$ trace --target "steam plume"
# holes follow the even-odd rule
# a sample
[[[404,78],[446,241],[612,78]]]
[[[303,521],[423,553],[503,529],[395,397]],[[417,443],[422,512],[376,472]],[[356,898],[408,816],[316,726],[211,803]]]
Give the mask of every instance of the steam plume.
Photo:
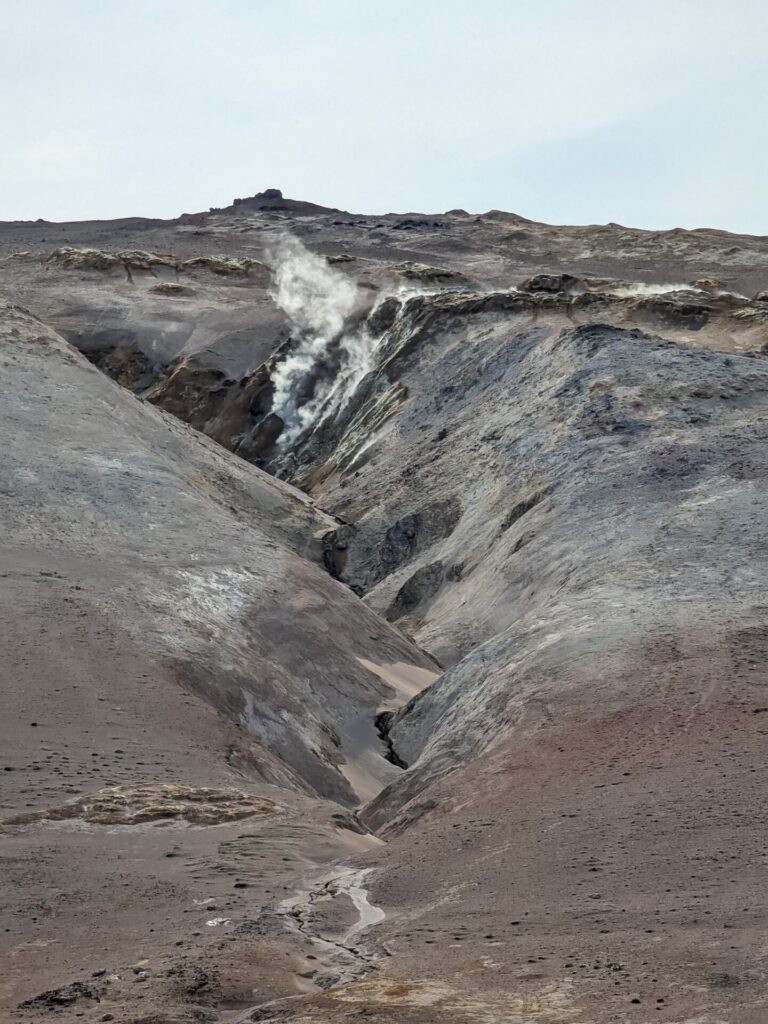
[[[296,346],[276,366],[271,374],[274,391],[272,411],[281,417],[286,426],[280,440],[282,444],[294,440],[303,430],[338,406],[367,371],[375,342],[363,327],[352,327],[352,320],[362,307],[359,290],[345,275],[329,266],[324,258],[312,253],[297,239],[291,236],[283,236],[270,254],[273,271],[272,297],[293,323]]]

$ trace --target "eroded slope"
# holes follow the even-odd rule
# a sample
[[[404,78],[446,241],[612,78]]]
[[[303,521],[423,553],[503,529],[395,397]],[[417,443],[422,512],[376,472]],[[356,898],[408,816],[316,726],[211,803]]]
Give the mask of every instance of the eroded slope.
[[[123,979],[107,992],[101,975],[89,985],[101,995],[61,999],[66,1013],[96,1012],[105,999],[127,1013],[138,995],[130,965],[149,960],[147,996],[193,1020],[200,999],[174,982],[179,971],[194,974],[215,917],[228,918],[230,931],[273,893],[299,884],[307,867],[360,848],[360,828],[348,810],[398,772],[385,758],[373,721],[380,706],[403,700],[385,677],[404,665],[431,680],[431,662],[322,569],[320,537],[334,523],[300,493],[247,465],[183,424],[141,402],[109,380],[45,325],[16,307],[4,307],[0,315],[0,355],[5,388],[2,415],[2,733],[3,967],[0,993],[8,1014],[23,1000],[102,970]],[[241,972],[254,953],[252,937],[230,958],[209,951],[208,975],[234,970],[233,999],[248,1006],[258,985]],[[295,990],[293,960],[263,983],[283,993]],[[29,1006],[24,1014],[58,1009],[54,998]],[[287,954],[267,949],[261,962]],[[202,1004],[217,993],[203,985]],[[226,977],[218,994],[227,1003]]]
[[[450,669],[386,724],[392,750],[410,768],[367,807],[362,818],[389,840],[377,861],[372,894],[387,916],[369,938],[390,954],[371,983],[343,989],[290,1011],[300,1020],[335,1020],[350,1003],[380,1020],[474,1019],[572,1021],[644,1020],[756,1022],[765,1014],[763,973],[752,957],[766,914],[760,879],[766,640],[763,596],[768,568],[760,526],[768,510],[768,363],[760,352],[767,327],[753,319],[748,328],[751,350],[739,343],[742,320],[726,308],[693,325],[690,297],[672,293],[661,306],[629,297],[581,304],[553,296],[535,304],[520,296],[451,294],[401,300],[374,351],[374,363],[349,398],[317,421],[274,462],[348,522],[326,541],[326,564],[377,610],[409,632]],[[372,412],[394,389],[399,399],[381,420]]]
[[[762,856],[765,654],[767,321],[765,240],[714,232],[639,232],[620,227],[555,228],[501,213],[358,217],[267,194],[175,223],[3,227],[10,249],[23,237],[31,255],[7,261],[2,283],[85,349],[106,328],[99,364],[130,388],[309,492],[317,505],[108,383],[41,325],[11,311],[8,368],[18,383],[9,409],[9,513],[10,742],[22,751],[5,854],[21,888],[11,938],[9,1006],[55,981],[87,986],[61,1009],[38,1001],[19,1014],[121,1012],[127,1020],[241,1019],[334,1022],[350,1017],[403,1022],[762,1024],[766,1010],[760,950],[766,917]],[[131,886],[158,909],[151,925],[133,891],[118,902],[119,956],[98,916],[118,888]],[[410,701],[433,667],[406,634],[447,667],[444,676]],[[75,860],[96,850],[104,865],[87,886]],[[345,806],[374,795],[360,817],[387,842],[365,834]],[[309,254],[289,242],[292,266],[278,252],[286,229],[307,241]],[[119,980],[106,983],[90,958],[100,948]],[[78,898],[57,923],[56,887]],[[49,255],[64,244],[98,253],[84,257]],[[231,275],[216,271],[210,259],[242,261]],[[74,933],[73,953],[55,950]]]

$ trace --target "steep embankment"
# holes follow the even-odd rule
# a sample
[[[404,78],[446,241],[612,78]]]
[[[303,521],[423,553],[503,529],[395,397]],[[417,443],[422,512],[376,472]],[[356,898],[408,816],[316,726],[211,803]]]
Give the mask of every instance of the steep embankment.
[[[760,1020],[765,1010],[763,975],[750,954],[766,911],[757,865],[761,839],[766,641],[764,594],[768,557],[759,526],[768,511],[768,363],[761,354],[737,350],[766,343],[764,307],[727,296],[694,309],[690,293],[571,302],[563,293],[541,300],[496,294],[416,297],[399,304],[373,349],[373,363],[344,402],[326,405],[311,427],[273,460],[347,521],[325,545],[328,567],[452,668],[387,723],[389,744],[410,767],[364,810],[363,819],[389,839],[372,880],[374,901],[387,915],[369,939],[393,955],[380,966],[378,980],[295,1009],[298,1020],[332,1020],[348,1000],[376,1019],[416,1020],[430,999],[447,1019],[464,1019],[624,1020],[648,1010],[671,1021]],[[372,412],[395,387],[400,400],[382,421]],[[596,312],[605,322],[573,325]],[[627,327],[635,319],[656,332]]]

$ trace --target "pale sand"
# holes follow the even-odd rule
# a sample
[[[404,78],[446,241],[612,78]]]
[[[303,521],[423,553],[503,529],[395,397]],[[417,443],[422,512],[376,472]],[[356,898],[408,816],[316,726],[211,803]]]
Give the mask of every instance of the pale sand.
[[[435,671],[402,662],[397,662],[380,665],[369,660],[358,657],[358,661],[367,669],[395,688],[396,696],[380,708],[381,711],[390,710],[395,710],[407,702],[437,679],[440,673]]]
[[[376,735],[372,718],[364,715],[345,738],[346,763],[340,766],[340,770],[360,799],[361,805],[371,801],[380,791],[400,774],[401,770],[385,759],[383,745]],[[403,662],[380,664],[361,658],[357,658],[361,665],[394,688],[396,693],[378,707],[377,712],[397,710],[434,681],[439,673]]]

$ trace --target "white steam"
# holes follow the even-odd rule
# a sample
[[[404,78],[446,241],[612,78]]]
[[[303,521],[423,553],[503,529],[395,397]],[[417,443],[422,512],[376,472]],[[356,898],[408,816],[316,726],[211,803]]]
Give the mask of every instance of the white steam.
[[[296,238],[284,235],[270,254],[273,271],[272,298],[292,322],[298,342],[294,350],[276,365],[271,377],[274,390],[272,409],[286,424],[280,443],[291,442],[308,426],[318,420],[322,421],[329,412],[340,405],[371,366],[375,341],[364,328],[345,334],[345,325],[361,306],[359,289],[345,275],[329,266],[324,258],[312,253]],[[328,353],[331,345],[335,346],[334,358],[338,365],[337,373],[321,373],[318,365]],[[299,405],[301,384],[312,373],[316,377],[312,397]]]
[[[288,316],[297,329],[317,338],[332,338],[340,333],[348,316],[354,311],[358,303],[357,288],[343,274],[332,269],[323,258],[311,252],[297,239],[291,236],[283,236],[270,254],[273,268],[273,297],[278,305]]]

